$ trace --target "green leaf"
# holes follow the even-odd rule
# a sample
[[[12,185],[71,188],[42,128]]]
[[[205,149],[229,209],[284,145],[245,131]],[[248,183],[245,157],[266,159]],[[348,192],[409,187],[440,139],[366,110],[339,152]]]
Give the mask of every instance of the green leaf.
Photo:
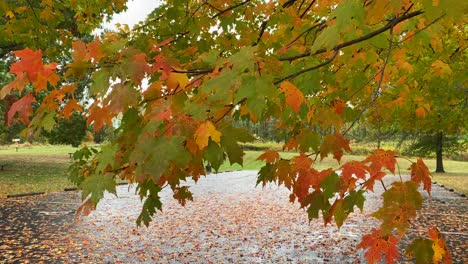
[[[242,47],[239,52],[236,53],[229,58],[229,62],[234,65],[233,66],[233,70],[238,72],[253,71],[256,61],[254,53],[256,51],[256,47]]]
[[[101,150],[96,156],[97,163],[98,163],[96,167],[96,172],[101,173],[109,166],[112,168],[115,166],[115,157],[116,153],[119,149],[119,146],[115,144],[114,145],[109,144],[105,145],[102,145]]]
[[[339,192],[340,187],[339,185],[340,181],[340,177],[334,172],[327,177],[320,183],[320,186],[323,190],[323,195],[324,199],[329,199],[333,197],[338,190]]]
[[[112,176],[108,175],[91,175],[84,180],[79,186],[82,191],[82,200],[85,200],[91,193],[91,201],[96,205],[104,196],[104,192],[107,191],[110,193],[116,194],[116,184],[115,180]]]
[[[215,142],[210,139],[204,156],[206,160],[210,163],[213,169],[217,172],[224,161],[225,157],[225,155],[223,151],[219,145]]]
[[[406,255],[411,258],[415,257],[415,262],[416,264],[420,264],[433,263],[434,250],[433,249],[433,241],[429,239],[420,238],[416,238],[406,249]]]
[[[308,216],[309,221],[315,218],[319,218],[319,211],[322,210],[323,212],[327,212],[330,208],[331,206],[327,199],[326,199],[321,191],[314,191],[313,193],[309,194],[309,196],[305,199],[305,203],[309,204],[309,206],[307,210]]]
[[[269,163],[267,163],[259,170],[256,184],[257,187],[259,183],[262,183],[262,187],[266,185],[266,183],[272,182],[274,181],[275,173],[274,173],[276,168],[273,164]]]
[[[317,132],[308,130],[303,130],[296,138],[297,142],[299,146],[299,150],[303,152],[307,152],[311,149],[315,151],[318,151],[318,147],[320,146],[320,137]]]
[[[90,95],[93,96],[99,95],[103,96],[107,91],[110,85],[110,74],[108,70],[102,69],[103,70],[96,71],[92,77],[93,83],[90,88]]]
[[[223,149],[227,154],[231,165],[237,163],[243,166],[243,160],[244,152],[237,142],[252,142],[255,138],[250,135],[248,131],[242,128],[235,128],[230,125],[220,128],[221,134],[221,145]]]
[[[156,213],[156,209],[162,211],[162,204],[160,200],[159,193],[162,190],[160,186],[156,185],[151,179],[143,183],[140,183],[137,187],[137,191],[141,199],[147,197],[145,201],[141,212],[136,221],[137,226],[141,226],[141,222],[143,222],[147,228],[148,227],[152,216]]]

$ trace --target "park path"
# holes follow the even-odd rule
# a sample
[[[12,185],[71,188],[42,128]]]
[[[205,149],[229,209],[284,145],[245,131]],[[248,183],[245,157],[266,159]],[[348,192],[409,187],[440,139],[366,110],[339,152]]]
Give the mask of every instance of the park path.
[[[118,186],[118,197],[107,195],[90,216],[75,220],[74,212],[80,203],[78,192],[58,193],[22,198],[0,200],[0,263],[36,263],[41,261],[59,263],[248,263],[363,263],[363,252],[355,249],[362,235],[378,223],[363,216],[374,211],[380,202],[379,194],[382,190],[376,188],[376,193],[368,195],[364,214],[352,214],[340,231],[331,225],[324,229],[321,221],[308,222],[306,214],[298,205],[289,203],[287,190],[271,185],[255,188],[256,171],[243,171],[211,175],[201,179],[196,186],[189,182],[195,200],[182,207],[173,199],[169,191],[162,191],[163,213],[158,212],[149,228],[135,228],[135,222],[142,205],[131,186]],[[456,263],[468,263],[467,230],[468,207],[467,199],[434,185],[432,197],[425,199],[424,208],[419,215],[422,224],[436,224],[445,236]],[[416,234],[422,229],[414,225],[410,233]]]

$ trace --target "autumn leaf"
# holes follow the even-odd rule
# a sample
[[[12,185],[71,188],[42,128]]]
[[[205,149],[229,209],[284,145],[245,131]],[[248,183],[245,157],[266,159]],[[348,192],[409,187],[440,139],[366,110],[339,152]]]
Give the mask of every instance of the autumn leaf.
[[[409,220],[416,217],[417,210],[422,209],[422,197],[418,190],[418,185],[410,180],[406,182],[396,182],[392,183],[392,187],[383,193],[383,206],[377,211],[373,213],[373,216],[382,220],[381,229],[386,234],[390,234],[395,228],[401,236],[410,226]]]
[[[30,92],[23,97],[19,100],[12,104],[12,105],[7,114],[8,122],[9,125],[13,123],[13,118],[17,112],[18,114],[18,119],[22,122],[27,125],[30,122],[29,117],[32,115],[33,111],[32,107],[32,103],[36,102],[36,100],[32,95]]]
[[[82,107],[80,106],[76,100],[77,99],[72,99],[67,103],[60,114],[62,116],[68,119],[72,115],[73,111],[78,111],[78,112],[82,111]]]
[[[354,174],[358,179],[366,180],[366,175],[369,171],[369,167],[364,164],[363,162],[355,161],[351,161],[346,163],[341,166],[341,171],[342,169],[341,176],[342,176],[344,181],[347,182],[351,179]]]
[[[343,155],[343,151],[351,151],[349,144],[349,140],[345,139],[342,134],[332,134],[324,137],[323,142],[320,147],[320,156],[323,161],[323,158],[327,157],[329,153],[333,153],[334,158],[339,162],[340,162],[341,158]]]
[[[440,263],[443,259],[443,263],[447,264],[452,263],[452,258],[450,252],[442,235],[438,229],[436,228],[438,227],[433,227],[429,229],[428,233],[431,240],[433,241],[432,246],[433,252],[434,252],[432,260],[435,263]]]
[[[291,83],[287,81],[284,82],[282,82],[280,86],[280,90],[285,94],[286,100],[286,104],[290,106],[297,113],[299,112],[300,108],[300,107],[305,101],[304,94]]]
[[[266,151],[256,159],[259,160],[264,160],[268,163],[273,163],[279,159],[280,157],[278,152],[270,149]]]
[[[390,150],[376,149],[373,153],[366,158],[363,162],[368,163],[370,163],[370,166],[371,170],[375,171],[379,171],[383,167],[387,168],[390,172],[395,173],[396,160],[394,152]]]
[[[424,187],[424,191],[425,190],[430,194],[432,185],[431,174],[428,168],[425,164],[423,160],[420,158],[418,158],[417,162],[412,164],[410,168],[411,172],[411,180],[419,184],[422,183]]]
[[[371,233],[363,236],[358,248],[367,249],[365,256],[369,264],[378,263],[382,260],[382,254],[385,254],[386,263],[394,263],[399,257],[397,245],[396,244],[399,240],[399,238],[394,236],[391,234],[385,234],[379,229],[373,229]]]
[[[195,141],[200,148],[201,149],[203,149],[208,146],[208,142],[210,138],[216,143],[220,143],[221,137],[221,132],[216,129],[216,128],[211,121],[206,121],[199,126],[195,132],[194,137]]]

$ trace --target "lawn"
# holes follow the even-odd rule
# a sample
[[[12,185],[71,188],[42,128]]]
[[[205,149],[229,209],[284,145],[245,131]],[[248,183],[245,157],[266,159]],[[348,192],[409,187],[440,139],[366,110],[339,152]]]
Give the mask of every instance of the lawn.
[[[35,146],[37,147],[21,148],[17,152],[14,147],[4,148],[0,149],[0,164],[6,164],[5,170],[0,171],[0,197],[4,197],[9,194],[13,194],[33,192],[50,192],[63,191],[64,188],[74,186],[68,180],[66,171],[70,161],[68,153],[73,153],[76,149],[68,146]],[[444,163],[447,174],[434,174],[434,181],[463,193],[468,194],[468,162],[445,160]],[[259,170],[264,163],[255,159],[263,152],[261,151],[246,151],[243,168],[237,164],[231,165],[227,162],[221,166],[220,171],[245,170]],[[326,158],[322,161],[318,161],[315,165],[317,169],[334,168],[339,168],[340,165],[334,160],[330,158]],[[410,163],[407,159],[398,158],[400,170],[402,174],[407,174]],[[363,160],[365,156],[345,155],[341,161],[344,162],[354,159]],[[435,160],[431,159],[425,159],[425,161],[431,171],[435,171]],[[284,158],[290,158],[297,154],[283,151],[280,155]],[[416,158],[410,158],[412,161]]]

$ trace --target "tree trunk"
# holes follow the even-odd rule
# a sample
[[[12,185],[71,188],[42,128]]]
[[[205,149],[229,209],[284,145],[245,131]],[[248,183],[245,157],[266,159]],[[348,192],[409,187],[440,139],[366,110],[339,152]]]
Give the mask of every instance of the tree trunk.
[[[438,132],[436,136],[436,172],[443,173],[445,172],[443,166],[443,134],[442,132]]]

